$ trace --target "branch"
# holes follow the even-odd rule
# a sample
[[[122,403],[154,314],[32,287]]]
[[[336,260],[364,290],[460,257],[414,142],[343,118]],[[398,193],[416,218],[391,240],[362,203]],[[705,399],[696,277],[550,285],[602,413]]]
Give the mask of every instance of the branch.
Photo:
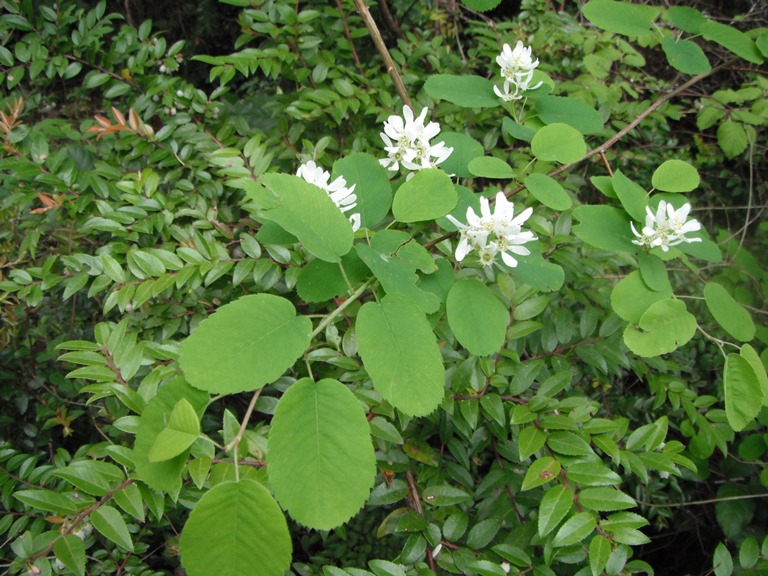
[[[412,108],[410,99],[401,77],[376,24],[363,0],[353,0],[367,27],[377,49],[384,60],[389,74],[392,79],[399,94],[403,102],[407,105]]]

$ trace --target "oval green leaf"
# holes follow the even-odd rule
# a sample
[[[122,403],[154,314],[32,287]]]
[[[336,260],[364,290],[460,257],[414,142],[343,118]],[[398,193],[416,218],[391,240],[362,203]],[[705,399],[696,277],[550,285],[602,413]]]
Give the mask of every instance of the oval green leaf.
[[[450,155],[444,162],[440,164],[440,168],[447,173],[464,178],[473,176],[468,167],[469,162],[478,157],[482,156],[484,152],[483,146],[474,139],[467,135],[455,132],[446,132],[440,134],[438,139],[443,141],[447,147],[453,148],[453,152]]]
[[[592,533],[597,524],[595,518],[591,513],[585,512],[580,512],[572,516],[558,531],[553,541],[553,546],[558,547],[569,546],[580,542]]]
[[[523,480],[521,490],[524,491],[537,487],[551,481],[560,473],[561,467],[559,462],[551,457],[547,456],[538,459],[533,462],[528,469]]]
[[[740,431],[753,421],[762,408],[764,399],[762,389],[756,374],[750,363],[740,355],[731,352],[726,359],[724,374],[724,389],[726,416],[730,425],[734,431]]]
[[[611,0],[591,0],[582,7],[582,14],[593,24],[607,31],[629,36],[641,36],[650,34],[652,21],[662,9],[649,6]]]
[[[133,543],[127,526],[120,512],[116,509],[108,505],[104,505],[91,512],[90,517],[90,521],[94,528],[105,537],[126,550],[133,552]]]
[[[671,352],[688,342],[693,336],[696,330],[697,324],[695,317],[688,313],[684,301],[670,299],[656,302],[649,307],[643,314],[640,320],[638,329],[631,325],[627,326],[624,332],[624,341],[633,352],[643,357],[652,357]]]
[[[471,108],[496,107],[501,105],[501,101],[493,90],[493,82],[480,76],[439,74],[428,77],[424,89],[432,98],[449,101],[459,106]]]
[[[755,325],[748,311],[737,302],[726,288],[716,282],[710,282],[705,285],[704,294],[706,304],[711,314],[722,328],[732,337],[742,342],[748,342],[754,338],[756,330]]]
[[[382,299],[381,303],[369,302],[360,309],[357,319],[357,336],[359,353],[377,391],[396,408],[411,416],[424,416],[433,411],[442,401],[444,393],[444,367],[435,336],[425,315],[412,301],[402,296],[391,294]]]
[[[685,161],[673,159],[666,161],[653,172],[652,179],[652,185],[655,189],[666,192],[688,192],[693,190],[699,186],[700,180],[699,174],[695,167]]]
[[[566,124],[560,123],[555,123],[544,127],[537,131],[531,142],[531,150],[536,158],[546,161],[556,161],[564,164],[579,161],[586,153],[586,144],[580,132],[576,129]]]
[[[612,187],[624,208],[633,219],[639,221],[644,221],[648,204],[648,194],[642,187],[623,174],[620,170],[617,169],[612,179]]]
[[[761,65],[764,59],[761,54],[750,37],[746,34],[735,28],[712,20],[709,20],[701,26],[700,32],[705,39],[715,42],[733,53],[754,64]]]
[[[695,75],[708,73],[711,69],[711,66],[707,57],[701,48],[694,41],[683,39],[676,39],[671,36],[667,36],[662,41],[662,48],[670,65],[674,68],[686,74]]]
[[[483,356],[495,353],[503,346],[510,317],[509,311],[490,289],[478,279],[459,279],[452,287],[447,298],[446,309],[449,326],[459,342],[473,354]]]
[[[192,405],[183,397],[177,402],[172,411],[167,425],[158,435],[149,451],[148,457],[151,462],[156,462],[168,460],[180,454],[192,445],[199,435],[200,430],[199,419]]]
[[[533,173],[524,179],[524,183],[529,192],[540,202],[551,209],[558,211],[569,210],[572,206],[572,199],[558,182],[552,178],[544,174],[538,173]]]
[[[181,563],[189,576],[241,576],[245,574],[256,576],[272,576],[285,573],[290,566],[292,545],[286,521],[278,505],[262,485],[252,480],[245,479],[238,482],[222,482],[203,495],[192,511],[182,533],[180,541]]]
[[[309,527],[321,530],[329,530],[345,522],[362,508],[373,486],[376,472],[375,460],[369,425],[365,413],[356,397],[347,387],[333,379],[323,379],[316,383],[307,377],[293,384],[278,402],[269,435],[268,472],[270,484],[279,503],[296,520]]]
[[[536,100],[535,107],[540,119],[546,124],[563,123],[569,125],[586,135],[601,132],[604,124],[603,118],[599,112],[581,99],[571,97],[545,96]]]
[[[280,377],[309,346],[312,324],[308,318],[301,316],[297,317],[293,304],[285,298],[266,294],[257,294],[243,297],[221,307],[201,324],[182,344],[179,362],[189,382],[197,388],[219,394],[227,394],[255,390]]]
[[[448,214],[456,206],[458,195],[449,176],[441,169],[426,169],[417,172],[411,179],[402,184],[395,194],[392,208],[393,214],[399,222],[412,222],[432,220]]]
[[[262,216],[279,224],[283,229],[297,237],[307,250],[317,257],[330,262],[336,262],[351,249],[353,240],[352,227],[346,215],[342,213],[324,190],[296,176],[276,173],[269,173],[261,176],[259,182],[262,186],[255,184],[246,186],[247,195],[254,200],[259,207]]]
[[[363,227],[371,228],[383,220],[388,213],[392,202],[392,190],[387,171],[376,158],[368,154],[360,153],[353,153],[333,163],[332,182],[339,176],[344,176],[348,186],[356,185],[354,192],[357,197],[357,206],[347,214],[357,213],[361,214],[361,222]]]
[[[557,485],[549,488],[542,499],[539,507],[538,526],[538,532],[541,537],[545,536],[553,530],[565,517],[571,509],[573,505],[574,494],[573,490],[562,485]]]
[[[498,158],[489,156],[481,156],[470,161],[468,165],[468,169],[473,176],[495,179],[510,179],[515,177],[514,171],[508,163]]]
[[[625,211],[609,206],[595,205],[597,206],[583,205],[574,209],[573,215],[581,222],[573,227],[574,234],[585,242],[597,248],[612,251],[636,252],[637,246],[631,242],[632,234],[629,220]]]
[[[578,495],[578,503],[587,508],[596,511],[613,511],[631,508],[636,506],[635,500],[628,495],[614,488],[608,487],[596,487],[583,489]]]
[[[651,305],[659,301],[669,299],[672,295],[671,287],[662,291],[653,291],[645,284],[639,271],[633,271],[616,285],[611,293],[611,305],[615,313],[623,319],[633,323],[639,323],[642,316]]]

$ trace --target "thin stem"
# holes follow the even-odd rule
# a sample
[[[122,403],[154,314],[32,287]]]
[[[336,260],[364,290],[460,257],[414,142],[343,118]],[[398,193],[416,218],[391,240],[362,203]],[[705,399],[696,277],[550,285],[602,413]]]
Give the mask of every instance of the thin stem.
[[[254,393],[237,434],[224,448],[226,453],[228,452],[238,445],[244,434],[247,425],[256,403],[260,395],[262,388],[258,388]],[[235,462],[237,467],[237,458],[235,454]]]
[[[384,41],[374,19],[373,19],[367,6],[365,5],[364,0],[354,0],[356,6],[363,19],[364,22],[370,33],[376,47],[384,61],[389,75],[392,79],[399,94],[404,104],[412,108],[412,104],[401,77]]]
[[[335,310],[325,317],[325,319],[319,323],[316,329],[310,334],[312,339],[322,332],[331,323],[350,305],[360,297],[368,288],[375,279],[371,278],[362,285],[344,302]]]
[[[768,497],[768,493],[762,494],[742,495],[736,496],[732,496],[686,502],[670,503],[658,504],[641,501],[638,501],[643,505],[653,507],[681,507],[699,505],[715,504],[719,502],[741,500],[748,499],[763,498]]]

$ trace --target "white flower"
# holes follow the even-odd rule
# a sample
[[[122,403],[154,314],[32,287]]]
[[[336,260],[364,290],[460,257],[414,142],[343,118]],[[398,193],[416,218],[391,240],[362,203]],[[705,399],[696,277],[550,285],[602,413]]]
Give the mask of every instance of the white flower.
[[[501,52],[495,60],[501,69],[501,75],[504,81],[501,89],[494,84],[494,92],[501,98],[506,101],[518,100],[523,98],[523,92],[538,88],[542,82],[530,87],[535,68],[539,65],[539,60],[532,57],[531,48],[524,45],[522,41],[518,41],[513,51],[509,44],[504,44]]]
[[[511,568],[511,567],[510,563],[506,562],[502,562],[500,565],[503,571],[508,574],[510,572]]]
[[[308,182],[317,186],[325,191],[342,213],[348,212],[356,207],[357,196],[353,193],[356,186],[347,187],[345,179],[341,176],[337,177],[334,181],[329,184],[330,177],[330,173],[317,166],[313,160],[299,166],[299,168],[296,175]],[[353,231],[357,231],[361,225],[361,218],[359,212],[349,216],[349,220],[353,227]]]
[[[645,207],[647,213],[644,226],[639,233],[632,222],[631,229],[636,238],[632,242],[638,246],[660,247],[666,253],[670,247],[678,245],[684,242],[689,243],[701,242],[702,238],[689,238],[684,235],[701,229],[701,225],[696,219],[687,219],[691,209],[690,203],[685,204],[677,210],[670,204],[661,199],[655,213],[649,207]]]
[[[508,267],[517,267],[518,261],[512,254],[527,256],[531,252],[522,245],[536,239],[532,232],[522,230],[522,226],[532,214],[532,208],[528,208],[518,215],[514,216],[514,204],[508,201],[503,192],[498,192],[495,201],[495,210],[492,214],[488,198],[480,197],[480,215],[477,215],[471,207],[467,210],[467,224],[463,224],[451,215],[446,216],[460,231],[460,239],[455,252],[456,261],[462,261],[471,251],[477,251],[480,262],[485,266],[492,266],[497,254],[501,253],[502,260]]]
[[[436,136],[440,130],[439,123],[431,122],[425,125],[425,121],[428,109],[424,108],[418,117],[414,117],[413,111],[406,105],[403,109],[403,117],[391,115],[384,124],[384,130],[380,135],[385,145],[384,149],[388,154],[388,158],[382,159],[380,163],[391,171],[397,171],[401,165],[408,170],[417,171],[422,169],[435,167],[446,160],[453,150],[443,143],[431,144],[430,140]]]

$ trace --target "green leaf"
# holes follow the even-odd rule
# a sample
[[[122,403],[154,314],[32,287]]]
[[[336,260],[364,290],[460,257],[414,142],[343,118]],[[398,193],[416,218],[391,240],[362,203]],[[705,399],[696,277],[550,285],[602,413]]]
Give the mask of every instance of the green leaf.
[[[453,148],[453,152],[450,155],[440,166],[442,170],[449,174],[454,174],[461,178],[471,177],[473,175],[469,170],[468,165],[474,159],[483,155],[484,151],[483,146],[473,138],[464,134],[455,132],[444,132],[439,135],[438,139],[444,142],[447,147]]]
[[[566,516],[573,506],[574,494],[573,490],[562,485],[557,485],[549,488],[542,498],[539,508],[538,523],[538,532],[540,536],[544,537],[553,530]]]
[[[474,10],[481,12],[485,12],[493,9],[497,7],[501,2],[501,0],[462,0],[462,3]]]
[[[119,546],[131,552],[134,550],[132,540],[126,524],[120,512],[116,509],[108,505],[103,505],[90,513],[90,521],[94,528],[105,537]]]
[[[573,227],[574,234],[585,242],[597,248],[612,251],[635,252],[638,248],[631,242],[632,234],[629,220],[625,211],[608,206],[597,205],[593,206],[583,205],[574,209],[573,215],[581,222]]]
[[[651,33],[652,22],[660,12],[660,8],[610,0],[591,0],[582,7],[582,14],[593,24],[607,31],[628,36],[643,36]]]
[[[85,576],[85,546],[82,539],[72,534],[67,534],[58,539],[55,544],[53,550],[56,557],[68,570],[79,576]]]
[[[402,296],[390,293],[380,303],[368,302],[360,309],[357,319],[357,334],[359,353],[377,391],[396,408],[411,416],[424,416],[433,411],[442,401],[444,394],[444,369],[441,355],[432,329],[424,314],[413,302]]]
[[[529,285],[542,292],[550,292],[559,290],[563,285],[565,277],[564,271],[562,267],[542,257],[540,244],[537,242],[526,244],[532,254],[518,260],[518,265],[515,269],[514,276],[522,282]],[[518,326],[521,322],[516,322],[513,327]]]
[[[608,487],[594,487],[581,490],[578,495],[578,503],[587,508],[596,511],[611,511],[622,510],[636,506],[635,500],[628,495],[614,488]]]
[[[586,153],[586,145],[580,132],[567,124],[555,123],[545,126],[538,131],[531,142],[531,151],[536,158],[546,161],[556,161],[564,164],[579,161]]]
[[[671,286],[666,266],[663,260],[656,255],[645,252],[640,252],[637,256],[640,274],[645,285],[653,291],[667,293],[671,296]]]
[[[699,34],[702,25],[707,22],[707,18],[702,15],[701,12],[693,8],[685,6],[671,6],[667,11],[667,17],[676,27],[690,34]]]
[[[176,377],[162,387],[148,403],[141,416],[136,436],[133,455],[138,477],[151,488],[158,492],[173,492],[181,486],[181,475],[189,450],[186,450],[174,458],[161,462],[150,462],[149,452],[157,437],[165,427],[171,412],[178,402],[184,397],[194,408],[200,417],[209,403],[208,394],[189,386],[182,377]]]
[[[713,569],[716,576],[731,576],[734,567],[732,557],[726,546],[721,542],[716,547],[713,558]]]
[[[318,259],[311,260],[301,271],[297,280],[296,287],[299,297],[308,302],[323,302],[338,296],[347,295],[349,291],[347,279],[353,287],[360,284],[368,276],[368,269],[354,250],[342,257],[341,268],[338,263],[331,263]]]
[[[546,441],[547,437],[546,433],[535,426],[527,426],[521,429],[518,439],[518,447],[520,459],[523,460],[528,458],[540,449]]]
[[[487,156],[480,156],[470,161],[468,165],[468,170],[473,176],[494,179],[510,179],[515,177],[512,167],[505,161],[495,157]]]
[[[544,484],[554,479],[560,473],[561,467],[558,461],[551,457],[547,456],[538,459],[533,462],[528,469],[523,480],[521,490],[525,491]]]
[[[100,497],[106,495],[114,483],[124,481],[124,474],[121,469],[109,463],[96,460],[82,460],[76,461],[65,467],[59,468],[52,473],[56,476],[63,478],[82,491],[88,494]]]
[[[363,227],[371,228],[383,220],[388,213],[392,202],[392,190],[387,171],[376,158],[368,154],[354,152],[333,163],[332,180],[334,180],[339,176],[344,176],[348,186],[355,185],[354,193],[357,197],[357,206],[347,214],[357,213],[361,214],[361,223]]]
[[[278,402],[269,434],[268,473],[270,484],[279,503],[296,520],[309,527],[322,530],[334,528],[345,522],[362,508],[373,485],[376,473],[375,459],[368,421],[362,407],[350,389],[333,379],[323,379],[316,383],[307,377],[293,384]]]
[[[183,530],[180,541],[181,563],[189,576],[241,576],[245,574],[256,576],[272,576],[285,573],[290,567],[292,544],[286,521],[278,505],[262,485],[252,480],[244,479],[239,482],[223,482],[210,489],[195,505]]]
[[[424,88],[428,95],[435,99],[448,101],[462,107],[474,108],[493,107],[500,106],[501,101],[493,90],[494,82],[479,76],[438,74],[429,77],[425,83]]]
[[[135,484],[129,484],[124,486],[121,490],[114,492],[113,498],[116,504],[123,510],[135,518],[140,522],[144,522],[145,518],[144,511],[144,504],[139,487]]]
[[[617,169],[612,179],[612,186],[625,210],[635,220],[640,221],[644,221],[648,204],[648,194],[643,188],[625,176],[620,170]]]
[[[536,100],[535,107],[540,119],[546,124],[564,123],[571,126],[584,135],[595,134],[602,131],[604,123],[603,118],[599,112],[581,99],[571,97],[545,96]]]
[[[434,260],[428,251],[403,231],[385,230],[378,233],[371,239],[370,244],[360,243],[356,246],[356,252],[381,283],[387,294],[399,294],[413,301],[426,313],[436,312],[440,307],[441,299],[421,285],[418,271],[431,274],[437,269]]]
[[[568,480],[574,483],[590,486],[602,486],[618,484],[622,481],[621,476],[601,463],[597,462],[578,462],[568,466],[566,473]]]
[[[46,511],[65,516],[70,515],[74,515],[78,509],[78,505],[70,498],[60,493],[45,489],[37,490],[20,490],[13,493],[13,497],[30,506],[38,510]]]
[[[394,217],[401,222],[412,222],[432,220],[448,214],[456,205],[458,198],[457,193],[450,178],[442,169],[426,169],[419,171],[409,180],[400,186],[395,194],[392,209]]]
[[[369,421],[372,436],[397,444],[403,444],[404,440],[401,434],[393,424],[380,416],[376,416]]]
[[[550,433],[547,440],[548,446],[554,451],[560,454],[571,456],[589,456],[593,454],[593,451],[588,443],[580,436],[573,432],[565,431],[556,431]]]
[[[741,357],[745,359],[751,366],[756,376],[762,391],[764,405],[768,405],[768,376],[764,365],[754,348],[748,344],[744,344],[741,348],[740,353]]]
[[[742,342],[747,342],[754,338],[756,330],[755,325],[748,311],[737,302],[726,288],[716,282],[708,282],[704,288],[704,295],[707,307],[712,315],[721,327],[732,337]]]
[[[529,192],[540,202],[551,209],[558,211],[569,210],[572,206],[572,199],[558,182],[545,174],[533,173],[524,179],[524,183]]]
[[[651,305],[643,314],[639,322],[640,331],[630,324],[624,331],[624,341],[633,352],[641,356],[652,357],[671,352],[688,342],[693,336],[696,330],[697,323],[695,317],[688,313],[684,301],[670,299],[657,302]]]
[[[194,408],[186,399],[182,398],[176,404],[171,412],[168,424],[158,435],[149,451],[148,457],[151,462],[156,462],[168,460],[180,454],[189,448],[198,437],[200,430],[199,420]]]
[[[700,178],[698,172],[695,167],[684,161],[674,159],[666,161],[653,172],[652,179],[652,184],[654,188],[661,191],[674,193],[691,191],[698,187],[700,183]]]
[[[263,186],[251,181],[244,181],[247,195],[259,206],[261,215],[277,223],[287,231],[296,236],[308,251],[317,257],[330,262],[337,262],[352,248],[353,236],[352,227],[347,218],[339,209],[324,190],[295,176],[275,173],[268,173],[261,176],[259,181]]]
[[[724,383],[725,406],[728,422],[734,431],[740,431],[753,421],[760,411],[764,401],[763,392],[758,378],[749,361],[737,354],[731,352],[726,359],[723,379]]]
[[[589,558],[591,571],[593,576],[600,576],[605,568],[609,560],[611,552],[611,542],[604,536],[597,534],[591,540],[589,548]]]
[[[701,25],[700,33],[706,39],[717,43],[733,53],[754,64],[761,65],[764,59],[752,40],[744,33],[730,26],[710,20]]]
[[[580,512],[572,516],[558,531],[553,541],[553,546],[558,547],[569,546],[580,542],[592,533],[597,524],[595,518],[591,513],[585,512]]]
[[[650,306],[659,301],[667,300],[672,297],[671,287],[663,291],[653,291],[643,281],[641,272],[633,271],[615,285],[611,293],[611,306],[615,313],[623,319],[633,323],[639,323],[642,316]]]
[[[476,279],[467,278],[456,281],[447,296],[446,311],[449,325],[460,344],[476,355],[485,356],[498,352],[505,340],[507,327],[510,321],[510,312],[489,287]]]
[[[695,42],[685,39],[677,39],[672,36],[668,36],[662,39],[662,48],[670,65],[674,68],[686,74],[695,75],[703,74],[707,73],[711,70],[711,66],[707,57],[701,48]]]
[[[266,294],[257,294],[242,297],[217,309],[215,313],[201,323],[197,328],[182,344],[179,359],[181,367],[190,383],[200,389],[219,394],[229,394],[258,389],[280,377],[303,353],[309,345],[312,328],[311,320],[303,316],[297,317],[293,304],[285,298]]]
[[[760,551],[756,539],[751,536],[745,539],[741,544],[739,548],[739,563],[742,568],[748,569],[753,568],[757,562],[760,555]]]
[[[718,126],[717,134],[718,144],[728,158],[733,158],[745,151],[749,143],[749,140],[745,129],[742,124],[731,120],[727,120]]]
[[[462,503],[472,501],[471,495],[461,489],[445,484],[429,486],[422,491],[422,499],[432,506],[451,506]]]

